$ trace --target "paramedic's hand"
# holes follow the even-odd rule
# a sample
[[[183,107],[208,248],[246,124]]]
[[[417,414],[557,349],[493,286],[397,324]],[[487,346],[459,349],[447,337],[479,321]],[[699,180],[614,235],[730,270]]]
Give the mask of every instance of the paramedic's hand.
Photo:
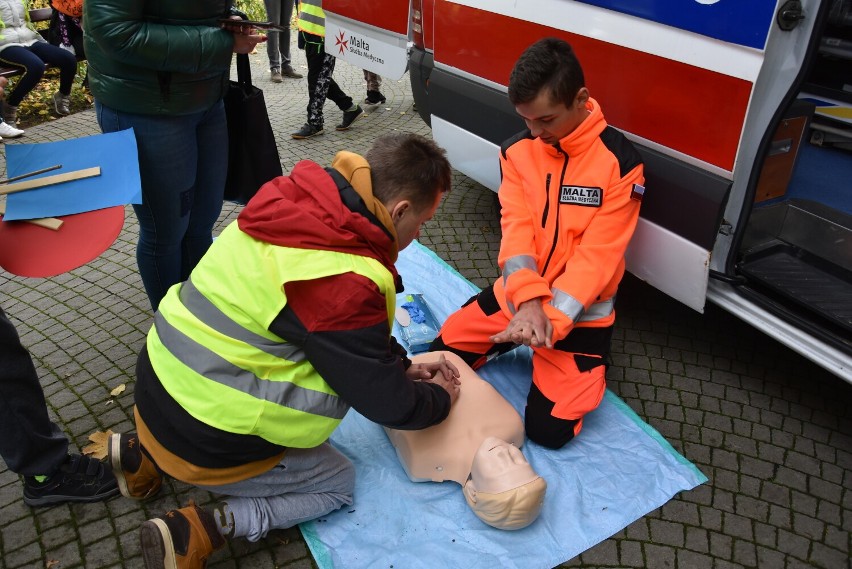
[[[532,299],[521,304],[505,330],[491,337],[490,340],[495,343],[511,342],[520,345],[553,348],[552,339],[553,327],[543,308],[541,301],[537,299]]]

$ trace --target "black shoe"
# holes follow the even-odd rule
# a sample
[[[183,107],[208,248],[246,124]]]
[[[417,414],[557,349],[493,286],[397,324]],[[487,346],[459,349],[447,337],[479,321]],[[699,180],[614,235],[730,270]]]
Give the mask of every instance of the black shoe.
[[[282,68],[281,73],[284,77],[298,79],[303,77],[303,75],[296,72],[291,66],[287,65]]]
[[[363,109],[359,106],[356,106],[355,110],[343,112],[343,119],[342,123],[336,126],[336,130],[341,131],[349,129],[354,121],[364,113]]]
[[[34,477],[26,476],[24,480],[24,502],[30,506],[40,506],[68,502],[93,502],[100,501],[117,494],[119,490],[116,479],[110,470],[97,460],[89,457],[77,454],[70,454],[58,471],[42,482],[36,481]]]
[[[297,131],[291,134],[291,137],[295,139],[304,139],[323,134],[323,128],[320,126],[316,126],[306,123]]]
[[[386,102],[386,98],[378,91],[368,90],[366,100],[365,98],[365,103],[375,105],[379,104],[383,104]]]

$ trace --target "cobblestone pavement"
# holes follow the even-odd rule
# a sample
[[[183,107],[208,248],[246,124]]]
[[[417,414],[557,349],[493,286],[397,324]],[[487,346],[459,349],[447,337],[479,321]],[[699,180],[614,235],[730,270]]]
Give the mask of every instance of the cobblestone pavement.
[[[712,305],[700,316],[629,276],[621,288],[613,364],[608,373],[609,387],[710,478],[708,483],[684,493],[564,565],[568,567],[733,568],[850,568],[852,517],[852,388]],[[124,230],[109,251],[84,267],[52,279],[25,279],[0,272],[0,303],[15,323],[38,368],[52,415],[79,448],[93,431],[130,431],[135,359],[153,318],[136,269],[134,249],[138,226],[129,208]],[[137,528],[143,520],[193,499],[201,505],[213,501],[209,494],[170,480],[157,498],[142,504],[119,497],[100,504],[31,509],[22,503],[20,480],[0,463],[0,568],[141,568]],[[327,165],[339,148],[364,152],[375,135],[392,130],[430,133],[413,110],[408,78],[383,84],[388,103],[346,132],[327,130],[325,135],[298,142],[288,136],[305,122],[305,79],[269,83],[265,51],[252,57],[255,81],[264,90],[285,171],[305,157]],[[453,188],[420,240],[477,285],[484,286],[494,279],[500,232],[494,194],[458,173]],[[279,531],[256,545],[237,539],[211,559],[211,567],[272,568],[306,568],[315,566],[298,529]],[[9,144],[69,139],[99,132],[92,110],[29,129],[25,137]],[[349,94],[362,98],[365,90],[360,71],[340,62],[335,77]],[[325,106],[328,125],[336,125],[341,113],[330,103]],[[219,228],[234,218],[239,208],[226,204]],[[306,72],[303,54],[294,50],[296,67]],[[109,392],[124,383],[128,390],[114,398]]]

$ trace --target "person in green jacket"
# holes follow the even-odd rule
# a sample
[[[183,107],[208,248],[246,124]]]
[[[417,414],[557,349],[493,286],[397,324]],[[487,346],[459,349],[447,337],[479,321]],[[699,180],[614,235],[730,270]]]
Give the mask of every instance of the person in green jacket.
[[[88,60],[89,86],[95,98],[95,110],[103,133],[133,128],[138,147],[143,203],[133,207],[139,222],[137,261],[144,286],[154,311],[170,286],[185,279],[212,243],[212,229],[221,211],[227,169],[228,139],[223,100],[228,85],[232,53],[250,53],[265,36],[252,34],[249,27],[223,29],[217,20],[230,14],[231,0],[178,0],[152,3],[141,0],[86,0],[84,7],[84,45]]]

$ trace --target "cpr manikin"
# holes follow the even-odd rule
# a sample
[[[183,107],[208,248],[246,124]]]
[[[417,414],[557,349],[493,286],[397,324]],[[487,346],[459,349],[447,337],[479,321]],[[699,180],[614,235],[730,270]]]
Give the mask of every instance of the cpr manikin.
[[[414,356],[413,363],[433,361],[442,355],[459,369],[460,393],[446,420],[430,428],[414,431],[385,429],[409,478],[415,482],[451,480],[461,485],[468,505],[482,521],[499,529],[520,529],[530,524],[538,517],[545,495],[546,483],[531,467],[520,450],[524,440],[523,420],[511,405],[490,384],[483,380],[458,356],[449,352],[433,352]]]

